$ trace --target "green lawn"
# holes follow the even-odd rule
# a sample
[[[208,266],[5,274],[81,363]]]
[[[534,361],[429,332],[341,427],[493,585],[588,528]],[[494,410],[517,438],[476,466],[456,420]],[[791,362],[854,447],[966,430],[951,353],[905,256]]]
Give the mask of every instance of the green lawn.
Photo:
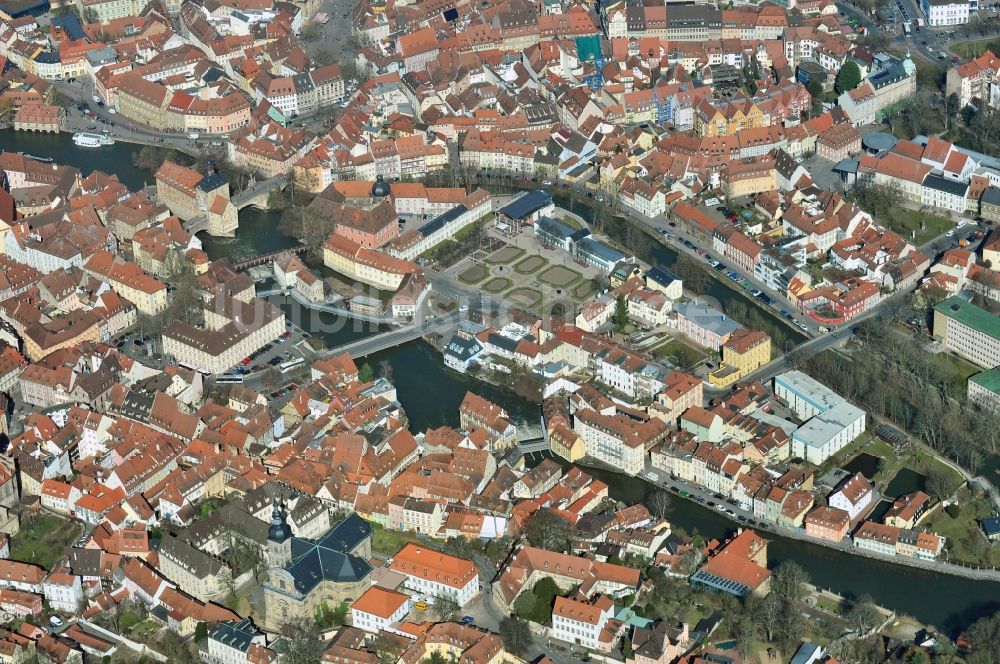
[[[19,532],[11,538],[11,559],[37,564],[50,570],[58,558],[63,555],[80,534],[80,528],[76,523],[51,514],[35,514],[22,517]]]
[[[968,41],[956,43],[949,47],[950,52],[963,58],[970,59],[978,57],[987,50],[993,50],[995,54],[1000,47],[1000,39],[994,38],[988,38],[984,39]]]
[[[901,235],[908,240],[919,246],[931,240],[950,229],[954,228],[955,224],[948,219],[940,216],[896,207],[890,212],[890,218],[884,223],[888,228]],[[915,237],[911,234],[915,231]]]
[[[135,625],[129,634],[129,638],[134,641],[148,645],[152,647],[156,644],[157,636],[163,627],[163,625],[152,619],[148,619]]]
[[[407,542],[417,542],[418,538],[411,533],[388,530],[378,525],[373,524],[373,528],[372,551],[390,556],[395,555]]]
[[[559,222],[573,229],[578,230],[582,229],[583,225],[575,217],[564,215],[557,218]]]
[[[971,498],[966,490],[959,495],[959,510],[957,517],[953,517],[942,509],[938,509],[929,517],[920,523],[920,528],[925,528],[946,538],[947,559],[956,562],[961,562],[983,566],[1000,567],[1000,546],[988,543],[977,522],[977,518],[992,515],[992,505],[987,497]]]
[[[943,373],[951,374],[950,380],[956,380],[961,381],[961,385],[965,388],[967,379],[973,375],[982,371],[982,368],[975,365],[968,361],[949,352],[941,352],[933,355],[934,362],[937,366],[937,370]]]
[[[678,340],[673,340],[665,344],[656,348],[652,353],[659,358],[667,358],[672,356],[676,360],[676,364],[683,368],[689,368],[706,357],[705,353],[694,348]]]

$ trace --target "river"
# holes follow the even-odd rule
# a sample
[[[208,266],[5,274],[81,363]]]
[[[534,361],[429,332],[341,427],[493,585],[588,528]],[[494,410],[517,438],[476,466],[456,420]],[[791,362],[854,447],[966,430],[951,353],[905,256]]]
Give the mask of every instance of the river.
[[[963,628],[978,618],[1000,610],[1000,583],[982,582],[890,564],[776,536],[770,536],[769,558],[772,567],[784,560],[794,560],[805,568],[817,585],[845,594],[869,593],[880,604],[951,632]],[[399,399],[410,418],[411,429],[418,432],[435,426],[458,424],[458,407],[467,390],[472,390],[504,406],[518,424],[537,425],[541,409],[509,392],[474,380],[445,368],[438,353],[424,342],[413,342],[366,358],[377,372],[384,365],[390,368]],[[0,131],[0,149],[49,157],[80,168],[86,176],[94,169],[117,174],[123,183],[134,189],[153,182],[152,174],[132,167],[132,156],[140,147],[122,143],[96,150],[77,149],[69,134],[49,135]],[[282,235],[277,228],[277,214],[248,209],[240,213],[240,228],[236,239],[202,238],[206,250],[213,259],[227,256],[238,259],[295,244],[295,240]],[[670,520],[687,531],[720,538],[735,525],[712,510],[676,497],[670,508]],[[323,337],[330,347],[380,331],[380,327],[340,321],[333,316],[287,311],[297,323]],[[605,471],[588,471],[609,484],[614,498],[632,503],[641,500],[653,487],[645,481]],[[754,304],[743,293],[714,281],[708,292],[725,307],[737,298]],[[657,242],[651,242],[652,261],[670,267],[677,255]],[[590,210],[578,205],[575,211],[586,218]]]

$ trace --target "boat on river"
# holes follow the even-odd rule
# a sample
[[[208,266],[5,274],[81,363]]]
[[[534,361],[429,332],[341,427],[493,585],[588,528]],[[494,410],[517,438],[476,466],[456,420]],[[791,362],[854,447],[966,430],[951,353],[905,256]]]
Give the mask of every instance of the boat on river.
[[[26,158],[45,163],[50,163],[54,161],[53,158],[49,157],[38,156],[23,152],[19,152],[20,155]]]
[[[79,132],[73,135],[73,143],[80,147],[95,148],[116,144],[114,140],[109,135],[86,132]]]

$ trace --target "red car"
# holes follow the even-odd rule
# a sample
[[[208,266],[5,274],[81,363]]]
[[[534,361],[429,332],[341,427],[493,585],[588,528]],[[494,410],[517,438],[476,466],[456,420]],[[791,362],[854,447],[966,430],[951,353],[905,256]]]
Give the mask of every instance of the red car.
[[[288,338],[292,335],[291,331],[287,331],[282,334],[283,339],[284,338]]]
[[[247,366],[251,364],[252,362],[252,358],[250,357],[245,357],[241,362],[242,365]]]

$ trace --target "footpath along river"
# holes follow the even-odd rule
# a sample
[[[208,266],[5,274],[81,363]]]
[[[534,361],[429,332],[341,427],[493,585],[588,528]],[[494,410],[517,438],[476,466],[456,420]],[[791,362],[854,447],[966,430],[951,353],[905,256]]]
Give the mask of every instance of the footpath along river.
[[[981,617],[1000,611],[1000,583],[976,581],[877,561],[770,534],[769,560],[772,567],[787,559],[795,561],[808,571],[815,585],[846,595],[868,593],[880,604],[953,633]],[[488,385],[446,369],[439,354],[428,344],[417,341],[366,358],[376,370],[385,362],[391,368],[399,399],[409,416],[412,431],[444,425],[458,426],[458,407],[467,390],[471,389],[505,407],[516,422],[537,427],[541,408],[506,390]],[[0,150],[24,152],[79,167],[85,175],[96,169],[115,174],[133,190],[153,182],[152,174],[138,170],[132,164],[132,157],[141,147],[122,143],[93,151],[76,147],[69,134],[49,135],[0,131]],[[296,244],[295,240],[281,234],[277,227],[277,214],[250,209],[241,212],[238,238],[226,240],[203,238],[204,246],[212,259],[227,257],[239,259]],[[710,509],[675,496],[668,519],[681,528],[710,537],[721,537],[734,528],[734,524]],[[358,326],[353,322],[340,324],[333,316],[289,311],[303,327],[323,337],[330,348],[379,331],[377,326]],[[612,497],[629,503],[638,501],[655,488],[644,480],[602,470],[587,470],[610,486]],[[748,299],[741,293],[720,284],[713,284],[709,294],[725,307],[732,297]],[[654,259],[668,266],[675,259],[672,251],[662,247],[655,250]]]

